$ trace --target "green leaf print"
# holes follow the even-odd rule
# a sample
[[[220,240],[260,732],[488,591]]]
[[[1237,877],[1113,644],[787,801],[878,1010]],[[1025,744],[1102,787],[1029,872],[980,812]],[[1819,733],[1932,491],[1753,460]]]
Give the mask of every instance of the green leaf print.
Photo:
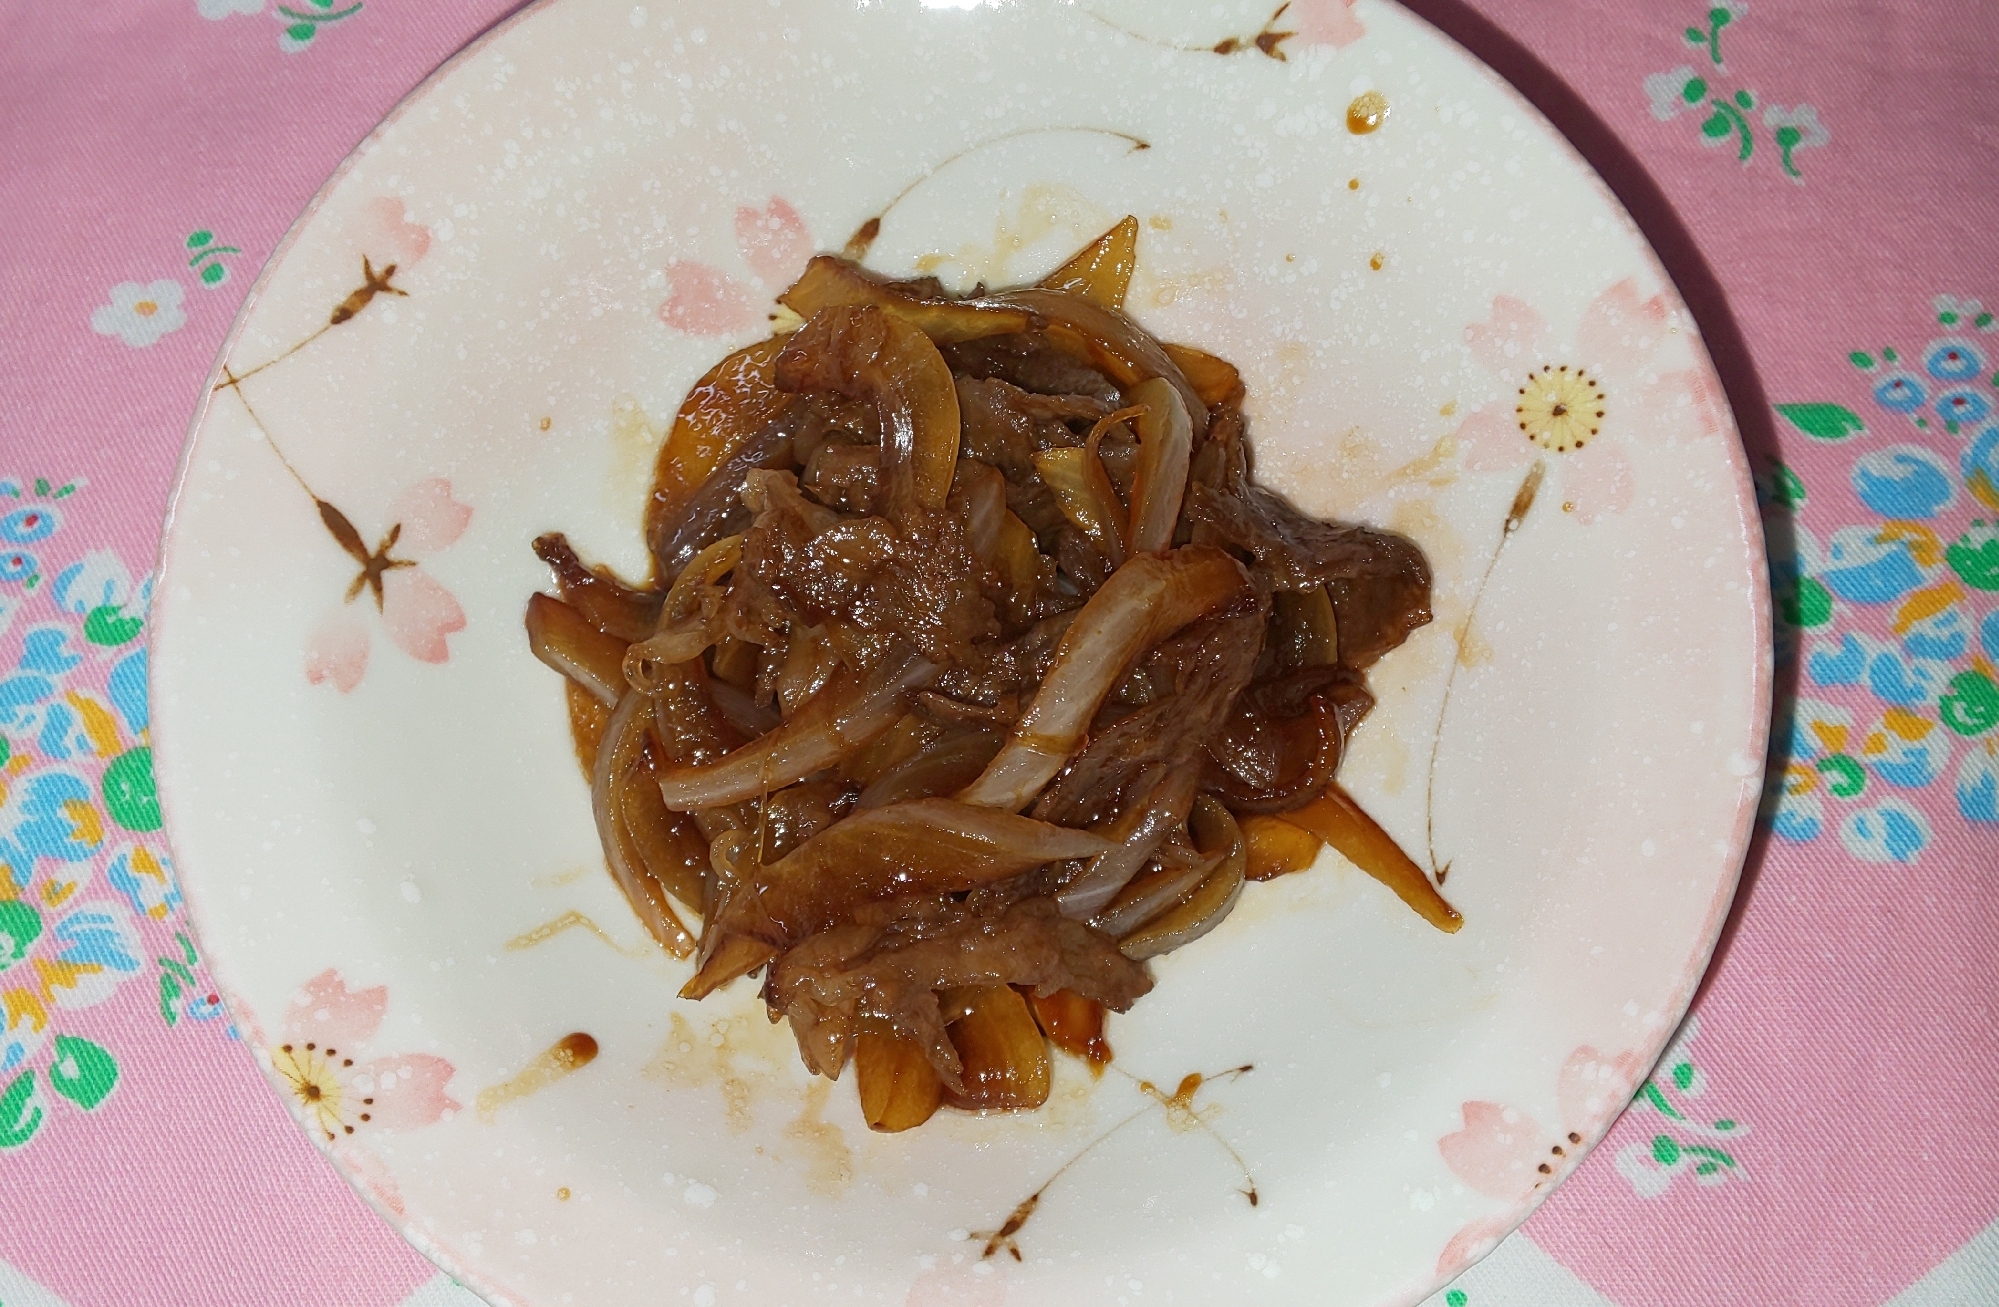
[[[1787,509],[1795,509],[1805,504],[1807,497],[1806,487],[1800,478],[1786,465],[1780,463],[1775,466],[1771,480],[1771,494],[1775,502]]]
[[[1780,597],[1781,616],[1788,625],[1803,629],[1813,629],[1824,625],[1831,619],[1833,608],[1832,598],[1825,586],[1814,578],[1808,576],[1799,578],[1794,592]]]
[[[1946,562],[1965,584],[1976,589],[1991,591],[1999,590],[1999,532],[1988,533],[1983,540],[1974,546],[1968,534],[1946,548]]]
[[[1831,403],[1775,404],[1775,410],[1799,430],[1815,438],[1825,440],[1841,440],[1865,431],[1865,425],[1858,415],[1846,407]]]
[[[123,828],[137,832],[153,831],[161,828],[162,820],[156,794],[150,747],[140,746],[121,754],[106,768],[102,780],[103,799],[110,814]]]
[[[0,901],[0,973],[26,957],[34,942],[42,934],[43,924],[39,913],[31,904],[17,900]]]
[[[143,618],[124,616],[119,605],[107,604],[91,610],[86,617],[83,629],[87,641],[102,646],[115,646],[128,642],[139,634],[144,625]]]
[[[108,1051],[90,1040],[58,1034],[55,1042],[54,1057],[49,1070],[51,1084],[56,1092],[88,1111],[98,1108],[111,1093],[119,1078],[117,1063]]]
[[[17,1148],[26,1144],[41,1126],[45,1114],[39,1100],[33,1071],[30,1067],[14,1079],[0,1097],[0,1149]]]
[[[1963,671],[1952,678],[1949,691],[1939,700],[1939,714],[1945,725],[1961,735],[1970,736],[1979,734],[1999,724],[1999,688],[1990,677],[1978,671]]]
[[[1860,763],[1850,755],[1839,753],[1820,759],[1815,765],[1817,770],[1827,777],[1827,789],[1836,796],[1843,798],[1854,798],[1864,791],[1866,783],[1866,774]]]

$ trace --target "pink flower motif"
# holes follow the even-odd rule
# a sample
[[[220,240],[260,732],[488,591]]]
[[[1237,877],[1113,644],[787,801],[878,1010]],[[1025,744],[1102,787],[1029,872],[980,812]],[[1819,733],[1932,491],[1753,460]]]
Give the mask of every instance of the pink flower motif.
[[[1529,304],[1508,295],[1494,298],[1490,319],[1467,325],[1464,337],[1475,358],[1512,388],[1512,395],[1468,414],[1456,433],[1469,470],[1502,471],[1523,467],[1541,452],[1559,455],[1556,471],[1561,506],[1586,524],[1627,509],[1634,493],[1629,448],[1638,443],[1676,445],[1717,435],[1725,428],[1720,396],[1710,374],[1698,368],[1660,370],[1653,359],[1672,333],[1674,315],[1662,293],[1643,300],[1629,278],[1611,285],[1589,305],[1571,343],[1552,341],[1545,318]]]
[[[1580,1145],[1626,1104],[1644,1067],[1632,1051],[1608,1059],[1591,1046],[1581,1046],[1572,1053],[1560,1071],[1557,1085],[1561,1126],[1553,1131],[1516,1109],[1485,1101],[1466,1101],[1461,1108],[1464,1128],[1439,1139],[1438,1148],[1449,1168],[1473,1190],[1516,1206],[1545,1186],[1554,1184],[1575,1163]],[[1450,1275],[1503,1236],[1519,1215],[1515,1212],[1469,1224],[1455,1235],[1440,1255],[1437,1272]]]
[[[1330,46],[1337,49],[1346,47],[1365,35],[1365,28],[1353,12],[1354,0],[1292,0],[1291,4],[1272,21],[1272,26],[1291,29],[1294,33],[1292,40],[1303,46]]]
[[[370,596],[391,641],[414,659],[433,664],[449,660],[447,636],[466,627],[463,610],[449,591],[417,566],[418,562],[451,546],[462,534],[471,518],[472,508],[453,499],[448,481],[437,477],[410,486],[389,507],[390,528],[372,552],[342,513],[323,501],[319,511],[330,532],[361,568],[341,604],[332,609],[308,638],[304,672],[311,685],[330,681],[344,693],[353,690],[364,676],[370,656],[371,636],[362,612]]]
[[[790,204],[781,198],[772,197],[762,211],[745,206],[738,207],[735,217],[735,233],[739,251],[755,275],[768,287],[785,287],[797,277],[814,252],[809,232],[801,216]]]
[[[381,196],[367,201],[362,207],[353,232],[354,242],[378,265],[394,264],[400,271],[406,272],[423,258],[431,246],[432,234],[429,228],[409,219],[404,201],[396,196]]]
[[[272,1065],[290,1089],[302,1119],[322,1132],[328,1142],[342,1142],[364,1129],[410,1130],[429,1125],[456,1112],[460,1105],[445,1092],[456,1069],[446,1060],[427,1054],[402,1054],[361,1060],[385,1015],[388,1002],[386,987],[351,991],[335,969],[327,969],[306,983],[290,1000],[280,1030],[280,1044],[271,1050]]]
[[[660,305],[658,312],[661,321],[678,331],[695,335],[724,335],[746,328],[756,320],[750,290],[741,282],[704,263],[686,260],[672,260],[666,267],[672,290],[669,298]]]
[[[726,335],[746,328],[758,321],[757,300],[770,296],[793,281],[813,253],[813,243],[802,216],[784,199],[773,196],[761,210],[743,205],[736,210],[734,228],[739,254],[765,292],[762,298],[747,283],[699,260],[671,260],[665,269],[672,290],[656,311],[661,321],[676,330],[695,335]]]

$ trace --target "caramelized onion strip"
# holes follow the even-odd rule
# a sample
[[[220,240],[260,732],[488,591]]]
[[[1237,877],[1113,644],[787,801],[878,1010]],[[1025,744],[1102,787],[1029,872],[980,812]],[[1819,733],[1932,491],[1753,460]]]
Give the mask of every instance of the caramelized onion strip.
[[[940,344],[958,343],[988,336],[1021,332],[1034,325],[1031,313],[1021,310],[931,298],[916,294],[907,288],[886,282],[841,259],[822,255],[813,258],[797,282],[780,296],[778,301],[807,320],[822,309],[840,306],[872,306],[909,323]]]
[[[1186,900],[1166,910],[1120,940],[1120,950],[1132,960],[1143,960],[1189,944],[1217,927],[1239,900],[1245,881],[1246,851],[1241,831],[1229,810],[1210,796],[1201,795],[1188,824],[1197,849],[1218,860],[1215,868]]]
[[[1429,923],[1446,933],[1454,933],[1463,926],[1463,917],[1447,902],[1425,873],[1403,850],[1337,783],[1332,783],[1315,802],[1282,815],[1284,821],[1321,838],[1358,867],[1385,885]]]
[[[536,658],[570,679],[608,707],[616,707],[624,691],[623,661],[626,653],[624,643],[594,627],[577,609],[549,595],[535,592],[528,601],[525,621],[530,647]]]
[[[642,852],[625,822],[620,792],[642,765],[647,723],[651,716],[651,700],[636,691],[627,691],[611,716],[599,748],[591,780],[592,811],[609,870],[638,917],[655,939],[677,957],[688,957],[694,950],[694,940],[659,889],[659,882],[646,867]]]
[[[702,941],[702,967],[681,993],[697,998],[737,975],[741,959],[778,954],[810,935],[848,919],[859,906],[896,895],[951,893],[1002,880],[1046,863],[1094,856],[1110,846],[1101,836],[946,799],[921,799],[858,812],[816,835],[772,865],[750,865],[727,891]],[[743,948],[739,941],[753,941],[759,949]]]
[[[669,808],[686,811],[740,802],[796,782],[847,757],[896,723],[903,714],[909,696],[936,676],[938,667],[914,651],[898,657],[890,656],[865,675],[845,667],[777,728],[708,765],[667,767],[660,776],[660,789]]]
[[[1076,750],[1103,700],[1135,657],[1174,631],[1250,594],[1249,576],[1232,556],[1213,547],[1191,546],[1169,553],[1138,556],[1119,568],[1087,602],[1061,638],[1051,667],[1006,745],[982,775],[959,796],[964,802],[1016,811],[1038,793]]]
[[[1208,412],[1192,384],[1158,342],[1117,309],[1109,308],[1079,295],[1036,288],[1003,292],[965,303],[988,307],[1027,310],[1047,320],[1051,335],[1058,343],[1069,342],[1080,348],[1090,362],[1107,372],[1121,386],[1130,388],[1148,379],[1161,378],[1170,383],[1183,399],[1194,435],[1206,435]]]
[[[1122,309],[1136,265],[1138,226],[1135,216],[1128,215],[1036,284],[1041,288],[1066,292],[1114,310]]]
[[[1155,552],[1170,548],[1179,517],[1191,458],[1192,428],[1185,405],[1179,393],[1163,379],[1155,378],[1136,386],[1129,397],[1143,408],[1135,423],[1140,448],[1132,486],[1128,548],[1134,554]]]

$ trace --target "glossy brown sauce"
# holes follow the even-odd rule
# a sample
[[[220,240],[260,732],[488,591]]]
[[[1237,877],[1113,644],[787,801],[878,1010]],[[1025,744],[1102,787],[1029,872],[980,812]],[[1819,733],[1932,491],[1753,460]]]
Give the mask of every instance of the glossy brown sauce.
[[[1385,96],[1378,90],[1370,90],[1354,98],[1348,106],[1346,118],[1348,130],[1355,135],[1371,134],[1382,126],[1389,114],[1389,105]]]
[[[574,1032],[563,1037],[537,1057],[511,1079],[480,1091],[475,1101],[481,1119],[490,1122],[501,1107],[528,1097],[587,1065],[598,1055],[599,1045],[594,1037],[585,1032]]]

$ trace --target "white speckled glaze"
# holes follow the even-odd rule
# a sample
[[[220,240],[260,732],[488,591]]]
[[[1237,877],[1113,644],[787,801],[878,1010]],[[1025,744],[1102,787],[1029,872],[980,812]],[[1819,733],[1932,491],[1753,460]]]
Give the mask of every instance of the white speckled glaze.
[[[1121,0],[1072,5],[557,0],[513,20],[438,73],[356,152],[275,258],[229,344],[185,457],[157,603],[158,770],[179,868],[230,1008],[308,1130],[413,1243],[494,1303],[898,1304],[1411,1303],[1517,1225],[1621,1108],[1682,1015],[1730,903],[1759,789],[1770,678],[1761,544],[1743,455],[1691,320],[1606,188],[1531,109],[1461,51],[1382,0],[1294,5],[1273,59],[1255,48],[1262,7]],[[1370,673],[1380,704],[1353,741],[1345,781],[1418,858],[1433,845],[1466,928],[1442,936],[1339,858],[1250,890],[1220,930],[1155,964],[1159,988],[1110,1028],[1118,1062],[1101,1080],[1065,1061],[1046,1111],[1001,1119],[949,1114],[894,1138],[866,1131],[850,1083],[813,1082],[743,983],[700,1005],[673,996],[687,969],[650,945],[603,871],[555,677],[527,654],[519,614],[545,576],[527,542],[560,527],[590,556],[640,570],[640,502],[657,438],[695,376],[750,338],[806,246],[833,249],[904,190],[867,258],[876,269],[998,285],[1030,280],[1128,211],[1144,224],[1129,310],[1156,333],[1233,359],[1245,374],[1260,474],[1312,511],[1395,526],[1422,543],[1436,568],[1436,619]],[[1513,421],[1518,388],[1542,365],[1588,368],[1607,414],[1587,453],[1534,447]],[[572,1030],[596,1037],[596,1061],[512,1103],[474,1106]],[[1149,1105],[1051,1185],[1008,1253],[981,1263],[982,1238],[1072,1157]],[[369,552],[421,564],[384,573],[385,604],[343,598]],[[1139,1087],[1251,1064],[1170,1110]],[[1347,103],[1376,88],[1391,108],[1378,132],[1349,133]],[[1501,527],[1534,458],[1548,477],[1516,532]],[[572,911],[595,921],[524,949],[508,942]],[[337,541],[314,499],[353,524],[359,556]],[[306,1065],[336,1034],[355,1067]],[[362,256],[385,288],[360,295]]]

